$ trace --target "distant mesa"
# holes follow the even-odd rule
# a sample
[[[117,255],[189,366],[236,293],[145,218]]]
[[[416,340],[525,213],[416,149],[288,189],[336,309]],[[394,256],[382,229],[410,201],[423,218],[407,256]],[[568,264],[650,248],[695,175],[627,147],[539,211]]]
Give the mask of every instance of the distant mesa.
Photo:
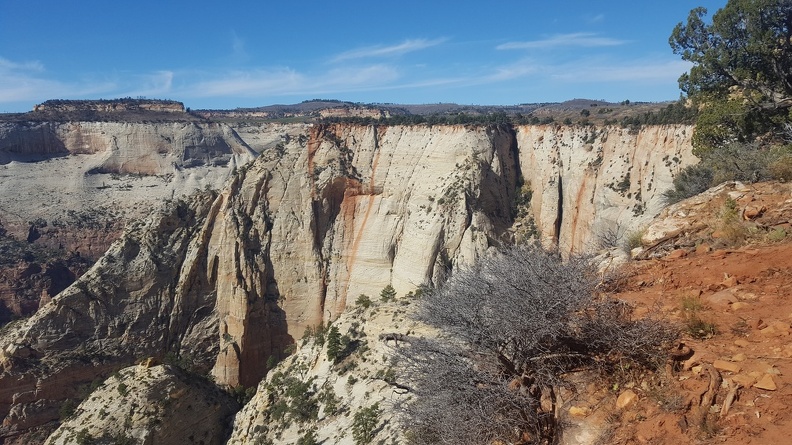
[[[79,112],[117,112],[146,111],[180,113],[185,113],[185,108],[182,102],[168,100],[146,99],[120,98],[121,99],[97,100],[49,100],[34,106],[33,112],[38,113],[56,113]]]

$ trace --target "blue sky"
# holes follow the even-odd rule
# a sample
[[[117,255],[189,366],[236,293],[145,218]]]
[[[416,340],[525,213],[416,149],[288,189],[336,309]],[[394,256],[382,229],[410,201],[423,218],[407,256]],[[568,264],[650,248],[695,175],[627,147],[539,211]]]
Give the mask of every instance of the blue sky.
[[[233,1],[154,1],[0,0],[0,112],[28,111],[35,104],[51,98],[90,99],[137,96],[178,100],[193,108],[224,108],[251,107],[321,98],[361,102],[495,104],[557,102],[575,98],[644,101],[674,100],[680,96],[676,79],[689,68],[668,46],[668,37],[676,23],[685,20],[692,7],[703,6],[714,14],[727,0],[684,0],[430,1]]]

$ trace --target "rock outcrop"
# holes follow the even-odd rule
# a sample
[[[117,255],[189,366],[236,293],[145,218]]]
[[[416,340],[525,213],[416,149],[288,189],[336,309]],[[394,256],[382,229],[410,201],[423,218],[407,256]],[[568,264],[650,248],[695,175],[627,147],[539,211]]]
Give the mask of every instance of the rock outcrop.
[[[692,126],[647,126],[638,131],[620,127],[581,127],[527,126],[518,128],[516,136],[522,175],[533,191],[531,203],[534,218],[545,243],[556,242],[563,251],[591,251],[597,249],[600,235],[613,230],[622,236],[647,224],[665,205],[662,193],[670,188],[675,173],[685,166],[695,162],[691,149]]]
[[[110,377],[84,400],[46,441],[46,445],[64,445],[76,443],[136,443],[140,444],[177,445],[188,443],[218,444],[223,442],[229,433],[232,416],[239,408],[237,401],[211,383],[202,378],[174,367],[161,365],[156,367],[136,366],[126,368]]]
[[[215,295],[209,287],[205,259],[205,239],[199,234],[209,232],[214,194],[206,192],[188,201],[179,201],[128,228],[123,236],[89,271],[30,318],[5,325],[0,354],[0,416],[4,419],[0,431],[0,437],[13,437],[31,427],[58,419],[58,408],[66,399],[77,397],[78,387],[130,364],[138,357],[190,357],[200,372],[202,363],[211,363],[218,351],[216,340],[217,316],[213,309]]]
[[[81,263],[97,260],[120,235],[126,223],[146,215],[164,200],[191,194],[206,188],[219,189],[234,169],[253,160],[257,154],[226,124],[182,122],[157,123],[97,122],[2,122],[0,126],[0,206],[0,256],[0,320],[30,315],[39,305],[39,297],[46,302],[53,294],[40,290],[53,288],[39,273],[26,274],[28,267],[51,270],[54,263],[79,263],[80,267],[68,267],[68,274],[78,276],[86,270]],[[7,281],[23,273],[25,283]],[[266,140],[268,133],[264,132],[258,140]],[[58,292],[65,287],[57,284]]]
[[[493,247],[513,242],[518,193],[530,188],[530,208],[522,209],[547,243],[555,240],[564,252],[591,249],[598,230],[613,227],[625,232],[645,222],[662,206],[660,193],[670,186],[672,173],[691,161],[688,126],[645,127],[639,133],[615,127],[505,126],[365,126],[338,124],[310,126],[306,133],[285,129],[276,143],[262,144],[258,160],[237,170],[213,203],[205,194],[189,205],[183,202],[132,227],[87,274],[26,321],[19,323],[0,336],[3,370],[0,374],[0,416],[5,418],[0,438],[53,419],[61,400],[74,395],[55,392],[54,388],[87,382],[130,363],[134,357],[190,353],[199,369],[210,371],[219,384],[253,386],[265,375],[270,357],[281,358],[284,349],[307,328],[338,318],[361,294],[376,296],[388,284],[402,295],[423,284],[440,284],[451,271],[470,264]],[[105,165],[126,165],[117,158]]]

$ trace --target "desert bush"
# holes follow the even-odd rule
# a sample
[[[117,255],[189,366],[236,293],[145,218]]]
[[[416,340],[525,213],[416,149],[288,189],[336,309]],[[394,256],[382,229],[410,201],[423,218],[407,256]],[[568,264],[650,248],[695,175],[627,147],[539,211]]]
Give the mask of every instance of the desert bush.
[[[630,232],[626,234],[624,241],[623,246],[624,251],[629,254],[634,248],[642,247],[643,244],[642,239],[645,233],[645,230],[636,230]]]
[[[376,428],[379,422],[380,409],[378,403],[376,403],[370,407],[362,408],[355,413],[351,429],[352,429],[353,438],[356,445],[362,445],[370,443],[374,437]]]
[[[714,323],[705,319],[701,316],[704,306],[699,297],[684,297],[681,302],[682,311],[686,332],[692,337],[698,339],[705,339],[714,336],[717,332],[717,327]]]
[[[672,204],[696,195],[705,191],[711,187],[713,182],[713,173],[712,168],[700,162],[699,164],[688,166],[681,170],[673,179],[673,188],[668,190],[663,193],[663,197],[667,203]]]
[[[785,153],[781,153],[769,164],[768,169],[769,175],[774,179],[782,181],[788,181],[792,180],[792,154]]]
[[[735,200],[727,198],[719,212],[718,219],[718,230],[720,239],[730,245],[738,245],[744,243],[751,235],[751,228],[742,220],[738,206]]]
[[[445,339],[416,339],[399,351],[399,375],[405,377],[414,399],[403,408],[410,430],[414,443],[473,444],[503,442],[553,443],[557,438],[556,395],[565,382],[564,375],[573,370],[591,369],[606,374],[626,361],[637,367],[653,368],[667,359],[663,348],[675,338],[677,330],[663,322],[651,319],[631,320],[629,306],[610,299],[595,296],[595,288],[598,281],[594,266],[586,258],[574,257],[565,261],[556,253],[535,248],[513,247],[456,274],[442,287],[422,300],[419,318],[444,332]]]
[[[789,147],[777,146],[764,148],[757,144],[738,143],[734,142],[703,153],[699,164],[686,167],[677,174],[673,181],[674,188],[665,192],[664,197],[668,203],[674,203],[700,193],[715,185],[728,181],[738,181],[751,183],[773,179],[784,180],[792,179],[792,154]]]
[[[364,294],[360,294],[356,300],[354,304],[358,307],[362,307],[363,309],[367,309],[371,306],[372,302],[370,298],[366,295]]]

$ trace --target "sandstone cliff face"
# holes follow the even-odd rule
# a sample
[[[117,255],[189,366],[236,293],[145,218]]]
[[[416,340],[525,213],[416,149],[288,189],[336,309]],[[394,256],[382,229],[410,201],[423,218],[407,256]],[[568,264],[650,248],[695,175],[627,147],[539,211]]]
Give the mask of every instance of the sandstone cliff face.
[[[638,131],[615,127],[582,127],[526,126],[517,128],[517,143],[520,154],[520,167],[524,178],[533,191],[531,203],[534,219],[545,243],[556,242],[563,251],[591,251],[597,248],[598,236],[608,230],[616,230],[622,236],[647,224],[664,206],[662,193],[671,187],[673,175],[683,167],[696,162],[691,150],[692,126],[647,126]]]
[[[13,436],[30,427],[40,425],[58,418],[58,407],[64,399],[76,397],[77,387],[129,364],[138,357],[190,354],[197,364],[207,363],[217,355],[216,335],[217,317],[213,310],[214,294],[208,287],[204,260],[205,240],[200,234],[206,232],[214,194],[205,193],[188,202],[178,202],[127,229],[123,237],[82,277],[27,320],[15,322],[4,329],[0,354],[0,415],[3,419],[0,437]]]
[[[230,336],[212,372],[221,383],[252,385],[263,376],[267,354],[278,353],[263,345],[284,346],[291,341],[270,339],[260,334],[262,326],[267,325],[267,302],[277,301],[290,337],[299,336],[305,328],[336,318],[359,294],[376,295],[389,282],[401,293],[439,280],[453,267],[472,261],[505,233],[510,224],[510,211],[517,173],[512,134],[504,129],[467,129],[463,127],[397,127],[321,126],[313,128],[308,138],[293,140],[281,150],[263,151],[259,159],[224,191],[222,209],[209,243],[210,267],[217,269],[218,312],[222,334]]]
[[[56,248],[85,245],[69,229],[73,226],[98,226],[103,229],[120,219],[124,222],[146,215],[154,203],[207,188],[219,189],[234,168],[255,159],[256,154],[237,134],[232,128],[224,124],[164,123],[84,122],[44,122],[40,123],[0,123],[0,190],[0,221],[9,234],[25,240],[34,221],[41,220],[38,237],[46,241],[50,232],[61,233],[49,245]],[[114,227],[109,242],[116,238],[121,227]],[[101,254],[109,244],[106,240],[100,248],[94,248]],[[74,227],[78,233],[86,227]]]
[[[213,373],[220,383],[251,385],[264,374],[266,359],[306,329],[335,318],[360,294],[376,296],[387,283],[403,294],[422,284],[439,284],[450,270],[469,264],[491,247],[511,240],[515,193],[520,176],[534,188],[532,211],[538,228],[546,239],[556,238],[563,251],[592,250],[597,231],[618,225],[623,235],[647,221],[662,205],[660,193],[670,186],[673,171],[691,160],[688,127],[650,127],[634,135],[623,129],[606,128],[593,137],[589,128],[520,127],[515,135],[509,128],[423,127],[375,127],[338,125],[314,127],[309,136],[261,153],[261,158],[225,190],[220,214],[209,244],[210,264],[217,269],[218,314],[224,339]],[[264,327],[277,327],[277,338],[254,334]]]
[[[46,122],[42,123],[0,123],[0,157],[0,163],[6,163],[18,157],[27,160],[37,155],[100,154],[104,155],[93,168],[93,173],[130,173],[148,175],[163,175],[172,173],[172,167],[182,168],[200,165],[226,165],[233,155],[253,156],[252,151],[228,125],[212,123],[198,124],[185,122],[163,123],[81,122],[67,122],[61,123]]]
[[[129,363],[135,357],[186,351],[221,384],[253,386],[265,375],[269,356],[281,357],[283,349],[307,328],[337,318],[362,293],[374,298],[389,283],[402,295],[422,284],[438,284],[453,270],[471,263],[494,246],[512,242],[517,189],[527,183],[533,192],[529,212],[545,241],[556,239],[564,252],[588,249],[598,229],[619,226],[623,232],[638,226],[661,207],[660,193],[669,187],[673,172],[690,162],[689,127],[647,127],[635,134],[618,128],[535,126],[518,127],[420,126],[374,126],[336,125],[256,129],[261,154],[253,164],[239,168],[213,203],[205,196],[189,206],[178,205],[135,226],[85,275],[27,321],[14,326],[0,337],[4,373],[0,374],[0,415],[5,417],[1,438],[55,418],[59,401],[72,395],[55,392],[55,387],[86,382]]]
[[[146,215],[163,200],[194,193],[205,188],[219,189],[234,169],[254,159],[256,154],[229,126],[222,124],[178,122],[164,123],[82,122],[58,122],[20,123],[0,122],[0,202],[0,254],[4,257],[0,264],[0,322],[12,316],[29,316],[39,303],[36,293],[46,301],[52,295],[39,291],[52,286],[43,281],[31,282],[40,275],[35,273],[26,279],[27,284],[11,283],[3,284],[3,277],[18,276],[17,270],[27,270],[28,266],[48,269],[51,262],[64,262],[75,256],[91,262],[99,258],[120,235],[126,223]],[[14,244],[28,244],[35,255],[12,256],[17,249],[5,248]],[[69,267],[71,275],[78,276],[86,269]]]

